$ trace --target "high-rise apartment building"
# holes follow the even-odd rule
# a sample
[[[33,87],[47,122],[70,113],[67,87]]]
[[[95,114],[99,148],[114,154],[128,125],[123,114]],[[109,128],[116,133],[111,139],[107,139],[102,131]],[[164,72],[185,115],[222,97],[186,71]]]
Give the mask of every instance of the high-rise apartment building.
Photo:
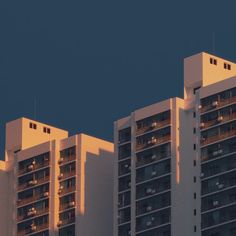
[[[21,236],[25,235],[36,236],[73,236],[112,235],[113,177],[113,144],[109,142],[89,136],[84,134],[80,134],[68,137],[68,132],[63,130],[24,118],[22,118],[8,123],[6,127],[6,154],[5,161],[0,161],[0,189],[1,197],[0,206],[1,212],[0,217],[1,235],[6,236]]]
[[[115,122],[114,135],[115,149],[114,218],[114,236],[227,236],[236,236],[236,230],[236,99],[236,65],[231,62],[206,53],[201,53],[185,59],[184,64],[184,98],[172,98],[132,112],[130,116],[121,119]]]

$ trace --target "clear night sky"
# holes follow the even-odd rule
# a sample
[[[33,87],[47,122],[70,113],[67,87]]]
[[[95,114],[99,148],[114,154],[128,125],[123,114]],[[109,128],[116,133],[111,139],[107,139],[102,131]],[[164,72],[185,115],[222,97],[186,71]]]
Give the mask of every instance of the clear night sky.
[[[85,1],[45,1],[33,0],[29,1],[21,0],[16,1],[0,0],[0,80],[1,87],[0,100],[1,111],[0,140],[3,148],[4,134],[4,123],[22,116],[34,118],[34,96],[37,101],[37,120],[69,130],[71,134],[82,132],[106,139],[112,140],[113,132],[113,121],[127,115],[132,111],[138,108],[160,101],[169,97],[182,96],[183,92],[183,58],[202,51],[212,52],[213,32],[215,32],[215,54],[236,62],[236,1],[184,0],[126,1]]]

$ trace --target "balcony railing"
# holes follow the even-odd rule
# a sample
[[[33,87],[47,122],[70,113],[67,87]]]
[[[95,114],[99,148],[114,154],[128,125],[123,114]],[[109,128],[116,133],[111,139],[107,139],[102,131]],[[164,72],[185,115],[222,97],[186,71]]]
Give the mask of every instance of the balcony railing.
[[[35,207],[35,210],[31,211],[28,211],[25,215],[21,215],[17,217],[17,220],[18,222],[21,221],[29,219],[29,218],[39,216],[45,214],[49,212],[49,208],[48,207],[46,208],[37,210]]]
[[[76,172],[76,170],[73,170],[69,172],[63,172],[59,174],[58,179],[59,180],[63,180],[69,177],[75,176]]]
[[[75,201],[73,200],[67,203],[61,204],[60,205],[59,210],[62,211],[72,208],[74,208],[76,205]]]
[[[151,139],[149,139],[146,143],[142,144],[137,144],[137,147],[136,147],[138,151],[149,147],[153,146],[169,141],[171,139],[171,135],[169,135],[171,134],[167,135],[163,137],[159,137]]]
[[[48,228],[49,228],[49,223],[44,223],[46,224],[37,225],[33,226],[33,225],[25,229],[21,230],[17,232],[17,236],[24,236],[34,233],[44,230]]]
[[[213,103],[206,106],[204,106],[200,108],[200,112],[203,113],[211,110],[217,108],[217,109],[224,106],[228,105],[232,103],[235,103],[236,101],[236,96],[234,97],[232,97],[228,99],[226,99],[223,101],[217,101],[211,102]]]
[[[75,186],[71,186],[67,188],[59,188],[58,193],[59,195],[63,195],[68,193],[73,192],[76,190]]]
[[[18,191],[24,190],[31,187],[37,186],[41,184],[49,182],[49,176],[44,177],[46,178],[39,179],[35,179],[22,184],[18,186]]]
[[[75,217],[70,217],[72,218],[65,219],[61,219],[58,223],[58,227],[60,227],[70,224],[75,223]]]
[[[231,137],[236,135],[236,130],[232,130],[230,131],[229,131],[225,133],[219,134],[205,139],[201,139],[201,144],[202,146],[207,145],[211,143],[219,141],[223,139]]]
[[[165,126],[170,124],[170,119],[167,119],[163,121],[155,121],[151,123],[150,124],[150,125],[140,128],[138,129],[137,127],[136,133],[137,135],[142,134],[146,132],[148,132],[156,129],[161,128]]]
[[[219,118],[214,120],[209,121],[202,123],[200,124],[202,124],[200,128],[203,129],[219,124],[222,124],[220,123],[230,121],[236,119],[236,113],[232,113],[232,114],[225,116],[220,116],[220,120]]]
[[[76,155],[70,155],[72,156],[61,157],[59,158],[58,163],[60,165],[62,165],[71,161],[76,160]]]
[[[28,203],[34,202],[39,200],[43,198],[45,198],[49,196],[49,192],[43,192],[45,193],[38,194],[31,197],[22,199],[18,199],[17,204],[18,208],[19,207],[23,205],[26,205]]]
[[[47,161],[42,162],[44,163],[35,163],[35,164],[33,163],[29,165],[25,166],[25,168],[21,169],[18,170],[18,175],[22,175],[36,170],[41,168],[49,166],[50,162],[49,160]]]

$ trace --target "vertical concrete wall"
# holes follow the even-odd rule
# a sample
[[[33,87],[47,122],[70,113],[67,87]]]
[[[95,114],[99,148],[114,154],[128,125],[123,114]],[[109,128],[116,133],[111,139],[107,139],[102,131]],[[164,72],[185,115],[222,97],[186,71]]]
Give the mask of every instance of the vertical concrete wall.
[[[6,171],[5,162],[1,161],[0,162],[0,197],[1,195],[0,207],[1,211],[0,216],[0,225],[1,235],[8,235],[7,231],[8,219],[7,217],[8,213],[8,196],[9,198],[8,191],[8,175]]]
[[[77,235],[89,236],[94,235],[99,235],[108,236],[112,235],[113,231],[112,223],[113,215],[113,155],[114,149],[113,144],[82,134],[81,135],[81,144],[79,145],[81,148],[80,160],[81,164],[81,171],[80,175],[81,179],[80,200],[80,211],[78,216]]]

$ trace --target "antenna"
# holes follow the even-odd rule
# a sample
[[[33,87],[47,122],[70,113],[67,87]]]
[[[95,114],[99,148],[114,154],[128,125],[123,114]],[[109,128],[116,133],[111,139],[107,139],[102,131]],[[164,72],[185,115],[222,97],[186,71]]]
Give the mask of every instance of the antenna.
[[[34,120],[36,120],[37,110],[37,103],[36,96],[34,96]]]
[[[212,35],[212,53],[215,54],[215,32],[213,32]]]

